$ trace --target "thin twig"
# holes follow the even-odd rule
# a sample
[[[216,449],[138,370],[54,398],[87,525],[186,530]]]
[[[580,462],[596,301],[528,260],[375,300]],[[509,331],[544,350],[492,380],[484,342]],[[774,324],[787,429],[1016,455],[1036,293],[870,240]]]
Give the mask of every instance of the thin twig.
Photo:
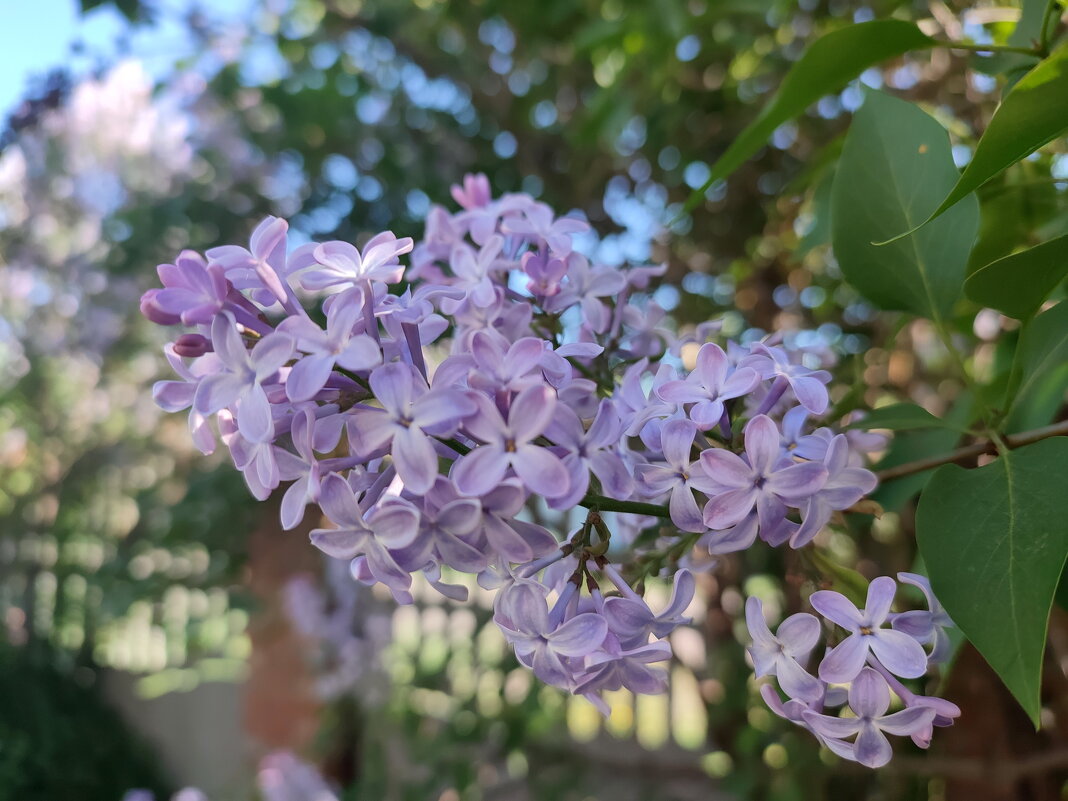
[[[881,483],[926,471],[945,464],[954,463],[974,458],[987,453],[993,453],[997,451],[996,443],[992,440],[983,440],[960,448],[945,454],[918,460],[882,470],[876,473]],[[1068,421],[1063,421],[1045,427],[1004,437],[1003,442],[1008,449],[1018,448],[1054,436],[1068,435]]]

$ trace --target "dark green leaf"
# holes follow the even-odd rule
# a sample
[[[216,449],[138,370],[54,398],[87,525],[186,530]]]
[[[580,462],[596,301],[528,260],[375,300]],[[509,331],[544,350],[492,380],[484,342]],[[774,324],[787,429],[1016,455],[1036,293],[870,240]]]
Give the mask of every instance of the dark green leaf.
[[[987,265],[1024,247],[1036,245],[1061,233],[1055,230],[1045,231],[1051,221],[1057,221],[1062,205],[1056,185],[1049,181],[1049,163],[1024,161],[1003,176],[1013,178],[997,184],[988,183],[980,195],[980,227],[977,241],[970,254],[967,272],[969,276]]]
[[[1063,388],[1068,370],[1068,302],[1062,302],[1034,318],[1022,332],[1008,388],[1007,405],[1011,413],[1035,398],[1040,394],[1053,392],[1056,405],[1063,394]]]
[[[1068,275],[1068,234],[1023,251],[1004,257],[987,265],[970,276],[965,285],[966,295],[977,302],[1020,319],[1026,319],[1035,313],[1055,287]]]
[[[834,253],[846,278],[880,308],[906,311],[937,320],[947,318],[961,293],[967,258],[978,228],[978,202],[973,196],[935,224],[883,247],[871,244],[924,220],[942,195],[952,187],[960,175],[953,161],[947,133],[936,121],[914,105],[873,90],[855,116],[837,169],[832,194],[832,240]]]
[[[1041,667],[1051,606],[1068,552],[1068,493],[1064,492],[1063,467],[1068,460],[1068,438],[1056,437],[1004,454],[987,466],[969,470],[950,464],[939,469],[926,486],[917,511],[917,537],[936,595],[960,628],[1011,690],[1037,727],[1039,722]]]
[[[686,204],[686,211],[692,210],[701,202],[704,192],[715,182],[724,179],[761,148],[777,127],[799,114],[823,96],[839,89],[871,66],[913,50],[925,49],[933,46],[934,40],[922,33],[915,24],[899,20],[878,20],[852,25],[826,35],[812,44],[787,74],[778,91],[754,122],[745,128],[712,166],[710,177],[700,189],[692,193]]]
[[[931,214],[918,225],[902,230],[910,232],[938,217],[1006,168],[1026,157],[1068,130],[1068,42],[1060,47],[1023,77],[1004,98],[979,141],[972,159],[952,190]]]
[[[870,410],[863,419],[846,426],[847,429],[875,429],[906,430],[937,428],[948,428],[958,431],[962,430],[956,424],[940,419],[918,405],[911,403],[896,403]]]

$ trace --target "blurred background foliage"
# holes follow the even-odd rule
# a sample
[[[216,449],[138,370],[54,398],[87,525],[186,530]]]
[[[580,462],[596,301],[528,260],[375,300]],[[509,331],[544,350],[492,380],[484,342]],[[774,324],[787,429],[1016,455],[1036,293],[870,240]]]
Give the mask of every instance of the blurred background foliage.
[[[94,70],[42,75],[7,121],[0,152],[0,613],[14,651],[35,655],[0,676],[45,689],[62,678],[83,690],[101,668],[135,671],[149,694],[189,687],[201,679],[241,679],[249,656],[248,621],[259,610],[246,585],[247,536],[274,513],[254,506],[233,469],[191,450],[183,424],[156,411],[146,389],[164,370],[159,338],[137,316],[137,297],[156,281],[152,268],[181,250],[242,241],[265,213],[287,216],[297,238],[361,240],[381,228],[417,236],[431,203],[448,203],[449,186],[471,171],[485,172],[496,192],[527,190],[559,210],[580,209],[598,230],[601,261],[666,261],[671,268],[655,299],[682,326],[722,317],[725,331],[746,340],[776,329],[798,329],[839,357],[840,412],[895,396],[942,410],[960,391],[945,353],[928,327],[879,314],[843,281],[829,249],[829,182],[848,120],[871,85],[921,104],[951,130],[960,165],[997,104],[1003,83],[965,67],[992,60],[941,49],[889,63],[778,129],[762,151],[686,216],[681,207],[811,40],[853,22],[898,15],[946,38],[1003,42],[1026,34],[1017,3],[889,0],[541,0],[537,2],[409,0],[268,0],[235,17],[183,1],[81,0],[86,14],[121,13],[131,40],[164,24],[183,30],[182,51],[150,76],[136,59],[101,59]],[[605,798],[706,798],[718,791],[752,799],[943,797],[947,780],[918,756],[903,756],[895,771],[872,776],[823,761],[812,741],[758,707],[737,637],[743,595],[760,591],[791,612],[800,598],[796,555],[759,550],[725,560],[703,584],[704,614],[673,673],[673,695],[642,710],[621,696],[604,730],[592,708],[532,684],[494,641],[485,606],[445,607],[429,599],[391,618],[384,693],[328,692],[315,756],[352,799]],[[1068,158],[1054,151],[1019,164],[981,190],[982,226],[975,264],[1067,231],[1066,186]],[[887,516],[832,539],[834,554],[864,573],[892,573],[915,563],[910,503],[917,487],[905,479],[880,490]],[[884,466],[952,447],[952,435],[937,431],[899,436]],[[961,304],[956,327],[979,338],[977,370],[1002,359],[976,311]],[[55,741],[32,758],[96,765],[97,755]],[[933,757],[983,759],[982,746],[945,737]],[[977,731],[1018,727],[1011,705],[988,709]],[[75,795],[12,795],[1,780],[0,798],[116,798],[113,787]],[[0,776],[31,757],[0,746]],[[968,693],[1001,692],[980,682],[953,698],[970,714]],[[88,693],[70,689],[69,709],[95,709]],[[0,697],[0,730],[20,724]],[[149,771],[137,786],[163,787]]]

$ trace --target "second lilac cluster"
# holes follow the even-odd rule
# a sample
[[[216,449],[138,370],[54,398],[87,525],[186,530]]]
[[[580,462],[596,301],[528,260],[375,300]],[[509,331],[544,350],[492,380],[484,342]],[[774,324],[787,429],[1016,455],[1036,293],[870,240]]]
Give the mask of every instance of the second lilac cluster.
[[[945,629],[953,624],[935,598],[926,577],[910,573],[898,573],[899,581],[921,588],[929,609],[892,613],[897,584],[891,577],[879,577],[870,583],[864,609],[859,609],[841,593],[821,589],[810,596],[811,606],[833,627],[837,644],[824,652],[814,676],[807,668],[824,628],[818,617],[802,612],[786,618],[773,635],[766,622],[760,600],[752,596],[746,602],[746,618],[752,641],[749,651],[758,677],[773,676],[787,697],[785,701],[770,683],[759,688],[766,703],[778,715],[807,729],[824,745],[839,756],[875,768],[888,763],[893,749],[886,735],[907,736],[923,749],[930,745],[934,727],[948,726],[961,714],[958,707],[945,699],[917,694],[903,682],[925,676],[930,665],[947,660],[950,649]],[[888,715],[893,693],[903,708]]]

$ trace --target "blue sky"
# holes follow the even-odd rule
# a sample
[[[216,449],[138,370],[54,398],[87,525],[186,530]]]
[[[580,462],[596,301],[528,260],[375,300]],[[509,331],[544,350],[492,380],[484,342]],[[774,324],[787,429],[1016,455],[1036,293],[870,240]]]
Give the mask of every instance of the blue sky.
[[[78,12],[79,0],[7,0],[3,5],[4,22],[0,27],[0,118],[5,117],[21,97],[31,76],[45,73],[55,66],[70,65],[79,73],[114,60],[120,51],[116,42],[127,30],[124,18],[109,6],[96,9],[83,17]],[[165,73],[176,58],[188,51],[189,43],[177,18],[195,4],[189,0],[160,0],[154,4],[161,9],[158,22],[140,29],[130,39],[130,52],[145,61],[149,71],[157,75]],[[213,0],[198,5],[210,7],[212,17],[234,18],[254,5],[254,0]],[[83,51],[75,54],[71,48],[77,41],[83,45]]]

